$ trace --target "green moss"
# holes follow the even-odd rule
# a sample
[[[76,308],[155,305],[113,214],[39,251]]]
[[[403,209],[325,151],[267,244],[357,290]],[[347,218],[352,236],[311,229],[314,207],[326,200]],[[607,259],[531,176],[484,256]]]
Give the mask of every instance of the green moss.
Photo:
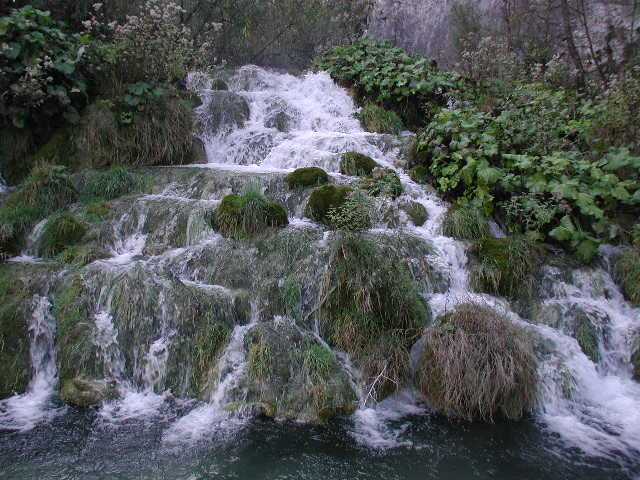
[[[286,178],[287,183],[290,189],[318,186],[329,182],[328,174],[322,169],[317,167],[308,167],[306,168],[300,168],[289,174]]]
[[[398,134],[404,129],[403,124],[401,119],[395,112],[387,110],[371,102],[367,102],[360,112],[359,116],[362,124],[365,129],[370,132],[393,134]]]
[[[636,248],[631,248],[626,250],[620,255],[615,264],[615,276],[625,295],[628,300],[635,305],[640,305],[640,249]]]
[[[580,322],[576,331],[576,339],[584,354],[591,359],[594,363],[598,363],[600,359],[599,340],[596,328],[588,318],[580,318]]]
[[[192,375],[192,386],[195,392],[202,393],[211,381],[210,375],[214,371],[221,354],[228,343],[231,334],[231,330],[227,325],[220,323],[206,324],[196,332],[193,344],[193,363],[194,369]]]
[[[415,202],[410,202],[408,205],[404,206],[404,210],[414,224],[419,227],[423,225],[427,221],[428,217],[428,213],[425,207],[421,203]]]
[[[395,199],[401,195],[403,191],[401,180],[393,170],[387,169],[375,169],[371,175],[361,179],[359,186],[373,196],[387,196]]]
[[[412,168],[409,173],[411,179],[415,182],[421,184],[429,184],[429,172],[427,166],[419,165]]]
[[[537,361],[530,337],[522,330],[490,308],[473,303],[457,306],[453,312],[446,315],[439,324],[426,330],[424,352],[418,366],[418,377],[421,390],[431,406],[445,415],[470,421],[477,420],[492,421],[498,416],[510,419],[519,419],[535,407],[537,396]]]
[[[89,203],[84,206],[84,218],[88,221],[92,223],[97,223],[102,221],[110,215],[111,211],[111,204],[107,202],[98,200],[99,201],[93,201]]]
[[[56,256],[57,260],[65,264],[77,267],[81,267],[101,258],[105,258],[105,254],[93,245],[73,245],[67,247]]]
[[[52,257],[57,255],[63,251],[67,247],[79,243],[85,235],[87,230],[84,224],[73,215],[67,212],[63,212],[52,217],[48,220],[44,228],[40,239],[39,250],[41,254],[46,257]]]
[[[372,396],[379,399],[392,393],[407,380],[410,370],[410,350],[429,319],[429,310],[420,293],[406,264],[396,251],[360,237],[348,235],[338,238],[334,244],[329,267],[321,296],[324,300],[319,312],[323,332],[334,345],[350,354],[363,372],[363,377]]]
[[[288,224],[287,210],[281,205],[269,200],[259,191],[250,189],[242,195],[229,195],[224,198],[215,213],[215,226],[225,236],[236,239],[247,239],[274,228],[282,227]]]
[[[497,239],[493,238],[483,238],[477,244],[477,252],[478,261],[472,270],[471,281],[473,288],[477,291],[503,296],[510,299],[517,300],[523,297],[528,298],[533,294],[535,275],[541,262],[539,251],[533,243],[524,236],[513,236],[513,237]]]
[[[65,403],[82,408],[86,408],[99,405],[106,400],[117,398],[117,392],[114,383],[110,383],[103,380],[98,380],[81,377],[77,377],[72,379],[68,379],[62,382],[60,397]]]
[[[322,223],[328,224],[329,221],[328,216],[329,211],[339,207],[346,202],[349,195],[352,191],[350,187],[330,185],[324,185],[314,190],[309,199],[305,211],[305,215],[312,219]]]
[[[328,380],[336,362],[335,356],[331,350],[319,344],[313,343],[314,344],[309,344],[303,353],[303,366],[312,378],[314,382],[322,382]]]
[[[261,337],[259,337],[257,342],[252,344],[249,351],[248,362],[248,372],[252,379],[261,382],[266,382],[273,372],[272,359],[272,353],[269,344]]]
[[[82,181],[82,195],[93,199],[97,198],[107,200],[111,200],[141,190],[144,182],[141,176],[134,173],[125,167],[117,166],[107,170],[99,171],[91,171],[86,173]]]
[[[466,206],[458,205],[449,209],[444,220],[443,227],[443,235],[461,240],[478,240],[490,236],[490,229],[487,219],[479,209],[468,205]]]
[[[24,393],[30,379],[31,368],[30,363],[30,345],[28,333],[27,305],[28,297],[24,283],[17,278],[10,265],[0,266],[0,360],[2,367],[0,371],[0,399],[8,397],[15,393]]]
[[[340,164],[340,172],[345,175],[356,176],[362,176],[371,174],[375,168],[379,166],[371,157],[355,152],[348,152],[343,155]]]

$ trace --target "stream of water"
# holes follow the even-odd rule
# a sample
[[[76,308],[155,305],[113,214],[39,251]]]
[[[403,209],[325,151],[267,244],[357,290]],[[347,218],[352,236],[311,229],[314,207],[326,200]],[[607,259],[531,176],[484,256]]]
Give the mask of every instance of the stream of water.
[[[358,150],[398,173],[406,191],[397,202],[409,200],[421,203],[429,214],[427,222],[419,228],[406,219],[400,229],[433,247],[427,261],[448,280],[446,291],[424,293],[436,317],[463,302],[473,301],[493,305],[544,342],[546,351],[540,357],[541,399],[535,415],[521,422],[473,425],[451,423],[430,412],[409,388],[375,405],[359,387],[360,406],[354,415],[320,428],[267,422],[228,412],[225,405],[238,400],[239,381],[246,372],[245,336],[262,319],[257,304],[252,302],[250,322],[234,327],[229,344],[220,357],[217,382],[206,403],[181,398],[164,387],[168,358],[175,341],[174,311],[156,310],[153,341],[133,359],[136,365],[127,367],[111,312],[113,291],[104,286],[95,318],[96,344],[111,378],[117,382],[120,397],[89,413],[56,404],[55,329],[47,297],[35,298],[31,329],[34,376],[28,392],[0,404],[0,469],[13,479],[42,478],[86,479],[137,478],[197,479],[214,478],[568,478],[595,479],[640,478],[640,385],[632,380],[630,361],[632,337],[640,327],[640,311],[627,304],[605,266],[610,251],[603,249],[601,267],[575,270],[568,275],[546,266],[544,307],[559,313],[557,325],[535,323],[516,314],[505,300],[470,291],[467,245],[442,235],[441,226],[448,205],[429,189],[414,183],[399,165],[401,139],[365,132],[359,124],[353,100],[324,73],[296,77],[248,66],[240,69],[229,81],[231,90],[247,100],[251,116],[242,124],[202,133],[210,164],[198,167],[243,174],[277,174],[305,166],[322,166],[337,183],[350,181],[338,173],[341,153]],[[218,204],[220,191],[195,201],[178,191],[167,189],[162,195],[144,197],[115,225],[112,257],[87,266],[96,276],[116,277],[137,268],[157,269],[168,265],[180,281],[209,295],[233,298],[234,293],[226,287],[204,283],[192,262],[203,250],[218,245],[221,238],[190,215],[186,246],[149,255],[150,235],[144,229],[147,212],[142,206],[164,198],[194,209]],[[565,326],[580,311],[600,320],[599,362],[589,360]],[[190,82],[205,99],[199,113],[205,123],[216,96],[203,75],[193,75]],[[296,207],[288,228],[319,228],[304,217],[302,205]],[[335,353],[358,387],[358,373],[346,355]],[[376,235],[395,234],[382,222],[373,231]],[[274,128],[274,115],[286,118],[286,128]],[[159,276],[152,281],[165,285],[166,279]],[[161,293],[157,305],[167,304]]]

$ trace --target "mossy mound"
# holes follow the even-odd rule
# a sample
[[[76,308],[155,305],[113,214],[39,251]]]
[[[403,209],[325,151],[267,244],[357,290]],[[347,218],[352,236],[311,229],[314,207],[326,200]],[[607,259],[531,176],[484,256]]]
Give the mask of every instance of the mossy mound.
[[[218,229],[224,236],[236,239],[248,239],[274,228],[279,228],[288,224],[288,218],[286,209],[278,203],[270,201],[259,191],[250,190],[241,195],[229,195],[223,198],[222,202],[216,210],[214,217],[215,223],[214,227]]]
[[[393,393],[408,380],[410,371],[410,350],[430,318],[430,310],[421,296],[406,263],[395,250],[358,236],[339,236],[333,245],[329,266],[320,296],[323,300],[319,312],[322,330],[328,341],[339,349],[347,352],[362,371],[367,393],[374,399],[381,399]]]
[[[425,349],[419,365],[419,387],[432,407],[445,415],[470,421],[477,420],[492,421],[497,417],[519,419],[534,408],[537,394],[537,362],[532,342],[525,332],[490,308],[474,304],[466,304],[457,307],[453,312],[443,317],[438,325],[427,329],[425,339]]]
[[[403,205],[402,204],[402,208],[414,224],[414,225],[419,227],[424,225],[428,218],[428,213],[426,208],[420,203],[412,201]]]
[[[329,182],[329,176],[323,169],[316,167],[297,168],[294,172],[287,175],[286,180],[290,189],[311,187],[323,185]]]
[[[490,230],[487,218],[484,215],[479,209],[468,205],[457,205],[448,210],[443,223],[443,235],[461,240],[470,240],[468,241],[478,240],[490,236]]]
[[[349,187],[344,186],[324,185],[313,191],[309,198],[305,211],[305,215],[310,218],[319,222],[329,224],[328,214],[330,210],[338,208],[345,203],[349,195],[353,190]]]
[[[355,152],[348,152],[344,154],[343,153],[340,164],[340,173],[351,176],[361,176],[370,175],[375,168],[379,166],[372,158],[363,154]]]
[[[249,332],[245,340],[245,347],[248,353],[247,383],[248,391],[246,403],[258,405],[258,410],[264,415],[272,418],[318,424],[340,415],[352,414],[357,405],[357,399],[347,375],[340,366],[333,352],[321,344],[310,334],[304,332],[291,323],[281,321],[277,322],[260,323]]]
[[[540,265],[541,260],[539,251],[531,241],[522,235],[499,239],[493,238],[483,238],[477,244],[476,252],[477,262],[474,266],[471,273],[471,284],[476,291],[498,295],[514,300],[530,298],[533,293],[536,274]]]
[[[30,379],[31,370],[30,359],[30,344],[28,332],[28,297],[25,285],[15,276],[11,266],[0,266],[0,360],[2,367],[0,371],[0,399],[8,397],[16,393],[24,393]]]
[[[80,242],[86,233],[87,227],[73,215],[67,212],[63,212],[55,215],[48,220],[42,232],[39,242],[38,249],[41,256],[48,257],[54,257],[70,246],[74,245]]]
[[[616,261],[615,266],[615,276],[625,295],[628,300],[635,305],[640,305],[640,248],[630,248],[623,252]]]
[[[417,166],[412,168],[409,173],[411,179],[415,182],[421,184],[429,184],[429,172],[427,167],[422,165]]]
[[[398,197],[403,193],[403,189],[401,181],[397,174],[392,170],[389,169],[375,168],[370,176],[367,176],[360,181],[359,186],[371,195],[376,197],[381,196],[387,196],[394,199]]]
[[[371,102],[367,102],[360,112],[359,117],[364,128],[370,132],[392,134],[399,134],[404,128],[402,120],[395,112],[387,110]]]

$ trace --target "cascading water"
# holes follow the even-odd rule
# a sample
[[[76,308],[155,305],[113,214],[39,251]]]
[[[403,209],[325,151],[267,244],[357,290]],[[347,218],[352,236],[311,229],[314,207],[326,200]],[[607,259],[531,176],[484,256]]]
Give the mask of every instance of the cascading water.
[[[32,369],[32,378],[26,393],[14,396],[0,402],[0,429],[24,431],[29,430],[38,424],[51,419],[61,411],[52,405],[52,399],[57,382],[57,375],[55,341],[55,321],[51,314],[51,305],[47,297],[36,295],[32,301],[32,312],[29,325],[30,353]]]

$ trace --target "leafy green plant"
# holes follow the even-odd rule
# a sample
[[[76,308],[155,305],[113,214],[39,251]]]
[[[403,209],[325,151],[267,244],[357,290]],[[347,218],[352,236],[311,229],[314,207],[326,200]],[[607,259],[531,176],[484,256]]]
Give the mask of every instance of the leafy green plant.
[[[640,305],[640,251],[636,248],[631,248],[622,253],[616,261],[614,268],[617,281],[621,286],[625,295],[629,301],[636,305]]]

